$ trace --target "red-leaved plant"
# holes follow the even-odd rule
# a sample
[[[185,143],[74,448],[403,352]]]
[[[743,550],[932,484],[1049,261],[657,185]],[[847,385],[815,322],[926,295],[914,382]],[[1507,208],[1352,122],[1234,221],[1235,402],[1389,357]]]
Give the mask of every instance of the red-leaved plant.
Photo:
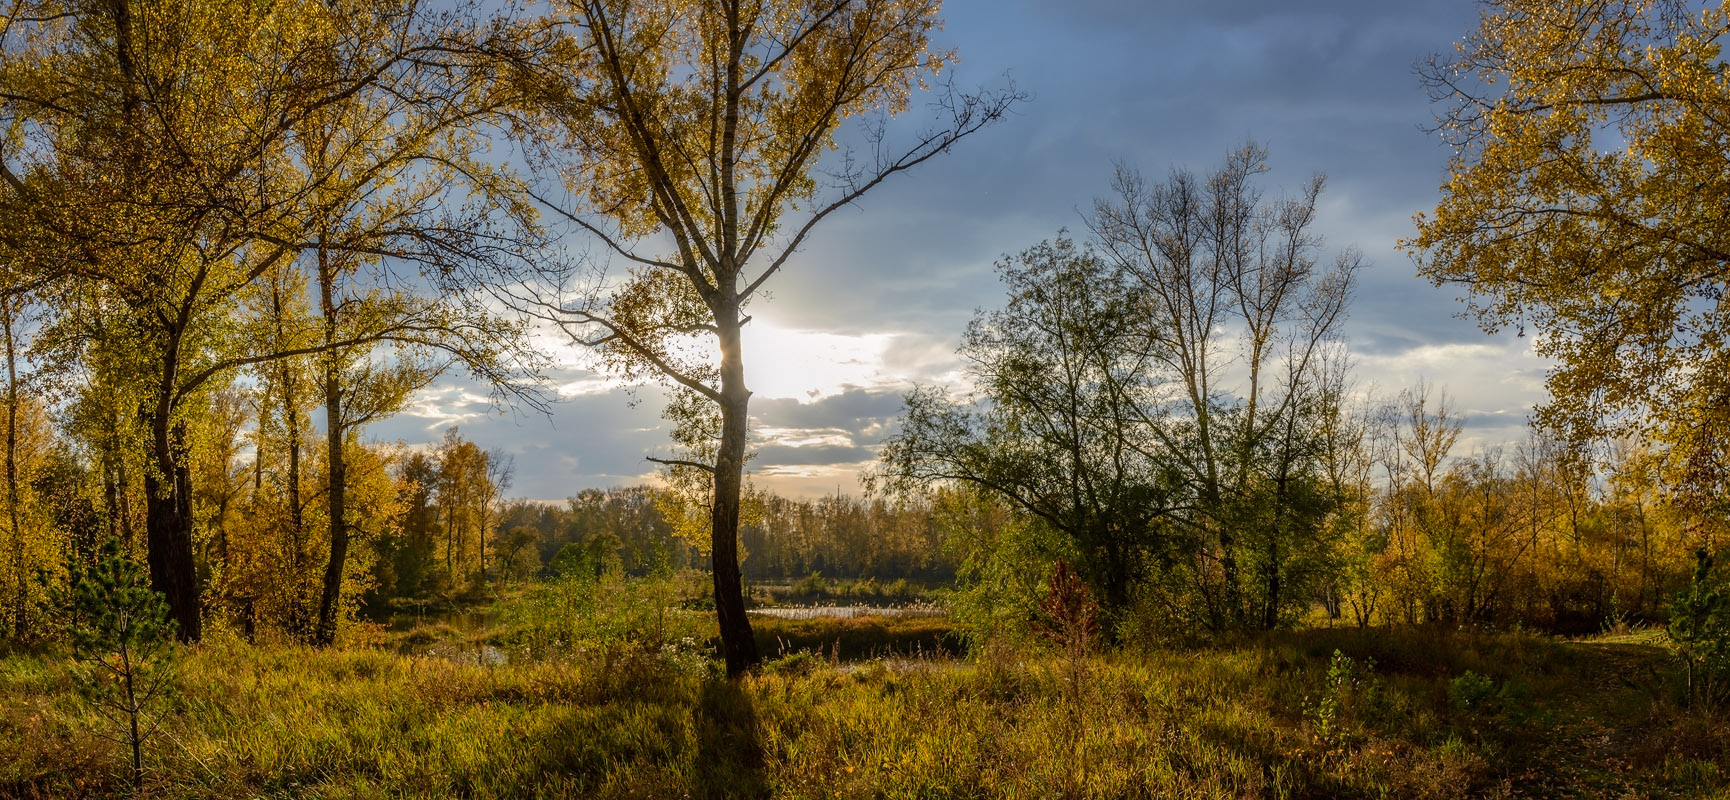
[[[1099,633],[1098,608],[1084,582],[1061,559],[1056,562],[1049,580],[1047,595],[1041,606],[1041,616],[1035,629],[1039,634],[1059,647],[1067,657],[1071,686],[1079,690],[1087,657],[1093,652]]]

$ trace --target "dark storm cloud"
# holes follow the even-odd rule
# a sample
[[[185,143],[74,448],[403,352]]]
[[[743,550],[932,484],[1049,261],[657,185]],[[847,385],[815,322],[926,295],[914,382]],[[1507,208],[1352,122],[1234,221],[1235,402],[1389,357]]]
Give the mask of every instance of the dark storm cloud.
[[[1160,180],[1174,167],[1204,172],[1219,163],[1226,151],[1253,137],[1271,148],[1270,195],[1323,171],[1330,180],[1319,225],[1331,251],[1353,245],[1371,265],[1361,273],[1351,332],[1372,349],[1385,352],[1418,342],[1469,341],[1480,335],[1471,324],[1453,318],[1453,297],[1414,277],[1415,267],[1393,244],[1411,233],[1411,213],[1433,206],[1448,154],[1422,127],[1434,116],[1413,72],[1414,62],[1443,50],[1469,28],[1474,10],[1471,3],[1303,2],[1166,3],[1096,0],[953,0],[945,5],[947,42],[960,48],[959,81],[988,84],[1003,69],[1035,97],[1018,114],[920,169],[891,181],[827,223],[778,282],[766,312],[795,327],[864,332],[889,329],[952,337],[975,308],[1001,303],[991,262],[1068,228],[1084,236],[1083,212],[1107,189],[1113,160],[1121,159]],[[916,109],[903,128],[918,128]]]

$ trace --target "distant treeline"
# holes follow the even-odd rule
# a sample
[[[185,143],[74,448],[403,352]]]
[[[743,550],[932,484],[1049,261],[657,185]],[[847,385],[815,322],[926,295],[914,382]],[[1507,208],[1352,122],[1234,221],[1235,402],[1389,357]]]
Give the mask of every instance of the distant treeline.
[[[345,445],[347,545],[335,623],[346,628],[359,614],[382,619],[403,599],[424,602],[478,594],[556,572],[579,558],[594,569],[637,575],[708,567],[704,551],[667,521],[682,500],[669,491],[645,486],[582,491],[561,505],[505,498],[512,480],[512,459],[501,451],[486,451],[451,427],[434,446],[421,450],[349,440]],[[314,641],[331,560],[325,498],[330,471],[307,414],[292,419],[266,397],[235,391],[219,395],[204,420],[207,433],[190,462],[199,595],[204,619],[229,624],[254,637]],[[74,426],[58,426],[40,404],[19,400],[14,488],[8,493],[6,551],[0,562],[0,615],[9,638],[28,640],[43,635],[73,565],[91,563],[104,541],[117,540],[141,557],[146,549],[145,467]],[[816,572],[827,577],[938,580],[954,575],[941,550],[938,523],[926,501],[868,501],[842,496],[800,501],[757,492],[752,523],[742,532],[746,573],[751,580],[794,579]]]
[[[762,512],[741,531],[744,575],[753,580],[796,579],[816,573],[830,577],[942,581],[953,577],[953,568],[942,552],[940,524],[929,502],[922,499],[894,502],[838,495],[802,500],[761,493],[754,498]],[[694,543],[676,534],[663,510],[669,500],[655,487],[639,486],[603,490],[587,488],[561,505],[514,499],[500,509],[499,538],[507,562],[523,573],[536,564],[549,573],[562,552],[575,546],[599,569],[613,565],[631,575],[645,575],[660,569],[707,569],[707,557]],[[428,525],[438,525],[436,515],[428,515]]]

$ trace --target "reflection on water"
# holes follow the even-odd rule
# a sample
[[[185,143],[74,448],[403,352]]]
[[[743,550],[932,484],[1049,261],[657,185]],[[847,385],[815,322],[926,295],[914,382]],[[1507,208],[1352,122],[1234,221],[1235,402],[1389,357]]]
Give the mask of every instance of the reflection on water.
[[[947,613],[939,606],[913,606],[895,607],[855,605],[851,606],[821,606],[779,607],[752,609],[748,613],[784,619],[793,619],[797,620],[830,618],[847,619],[870,616],[893,617],[940,617]]]

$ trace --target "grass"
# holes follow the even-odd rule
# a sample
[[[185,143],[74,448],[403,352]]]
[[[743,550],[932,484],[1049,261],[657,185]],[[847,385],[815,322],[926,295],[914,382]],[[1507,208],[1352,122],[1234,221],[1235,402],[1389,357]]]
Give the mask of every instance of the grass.
[[[709,664],[647,651],[598,653],[488,667],[369,649],[325,652],[215,640],[190,650],[183,665],[181,699],[148,756],[148,797],[778,797],[795,798],[1094,797],[1727,797],[1730,731],[1722,720],[1678,711],[1661,649],[1642,641],[1563,642],[1527,636],[1317,629],[1191,652],[1114,653],[1089,659],[1081,682],[1070,682],[1066,663],[1035,653],[997,653],[973,662],[938,657],[842,664],[797,655],[736,683],[718,679]],[[122,755],[75,696],[64,664],[48,654],[15,654],[0,661],[0,797],[89,798],[127,795]]]

